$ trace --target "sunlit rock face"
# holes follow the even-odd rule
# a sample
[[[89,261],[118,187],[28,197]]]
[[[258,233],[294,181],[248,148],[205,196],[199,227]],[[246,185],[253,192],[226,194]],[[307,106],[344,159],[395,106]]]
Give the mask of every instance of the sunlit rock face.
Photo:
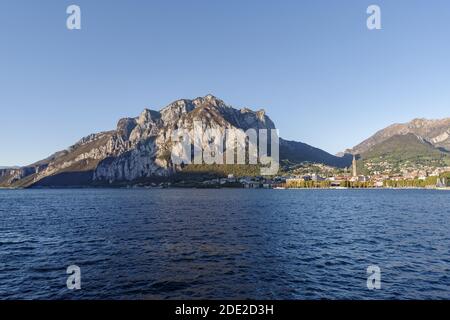
[[[203,129],[216,129],[223,133],[227,129],[236,128],[246,130],[250,128],[259,129],[271,129],[276,127],[263,110],[255,112],[247,108],[239,110],[227,105],[221,100],[211,95],[191,100],[184,99],[173,102],[159,111],[145,109],[138,117],[120,119],[115,130],[93,134],[85,137],[66,150],[56,153],[48,158],[26,167],[15,169],[2,169],[0,173],[0,186],[23,187],[38,186],[45,181],[46,185],[51,184],[51,179],[63,173],[70,179],[70,173],[86,172],[79,184],[83,185],[91,183],[108,184],[120,181],[135,181],[141,179],[153,177],[167,177],[177,171],[177,167],[171,164],[170,158],[171,138],[174,130],[183,129],[192,130],[195,121],[200,121],[203,125]]]

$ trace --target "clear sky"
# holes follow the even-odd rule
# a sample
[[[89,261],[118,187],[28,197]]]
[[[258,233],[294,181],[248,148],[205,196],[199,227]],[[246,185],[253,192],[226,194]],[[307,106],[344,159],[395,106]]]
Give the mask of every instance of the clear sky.
[[[138,115],[144,107],[159,109],[178,98],[193,98],[211,93],[236,107],[264,108],[275,122],[282,137],[301,141],[334,153],[354,145],[391,123],[408,121],[416,117],[441,118],[450,116],[450,0],[400,0],[390,1],[370,0],[286,1],[264,0],[165,0],[155,1],[133,0],[109,1],[93,0],[0,0],[0,165],[25,165],[43,158],[74,143],[87,134],[115,128],[118,118]],[[82,13],[82,30],[69,31],[66,27],[66,7],[71,4],[80,5]],[[366,26],[366,9],[371,3],[381,6],[382,30],[369,31]]]

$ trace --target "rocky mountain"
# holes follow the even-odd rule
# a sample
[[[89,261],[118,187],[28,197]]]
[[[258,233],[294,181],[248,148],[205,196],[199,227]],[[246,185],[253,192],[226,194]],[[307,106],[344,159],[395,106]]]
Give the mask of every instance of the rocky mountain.
[[[440,160],[450,159],[450,152],[442,148],[438,148],[428,141],[419,136],[411,133],[408,133],[404,135],[395,135],[382,142],[375,145],[366,151],[360,154],[362,160],[374,159],[380,159],[383,161],[392,161],[403,162],[408,161],[412,163],[428,163]]]
[[[435,120],[419,119],[415,119],[408,123],[394,124],[386,128],[379,131],[353,148],[345,151],[348,153],[357,154],[363,154],[375,146],[383,142],[396,135],[402,135],[413,134],[427,141],[435,147],[438,148],[442,148],[450,151],[450,118],[444,118],[446,119]]]
[[[423,174],[429,173],[438,168],[445,168],[450,166],[450,153],[445,149],[436,147],[431,143],[421,137],[411,133],[403,135],[395,135],[380,143],[373,146],[366,151],[358,155],[358,171],[362,174],[372,175],[372,174],[395,175],[402,175],[406,173],[418,175],[420,171]]]
[[[172,145],[171,137],[174,130],[183,128],[191,130],[195,121],[201,121],[205,129],[217,129],[222,133],[227,129],[274,129],[275,125],[266,114],[264,110],[254,111],[247,108],[237,109],[227,105],[221,100],[211,95],[191,100],[177,100],[159,111],[145,109],[138,117],[120,119],[115,130],[93,134],[83,138],[66,150],[60,151],[43,160],[21,168],[0,169],[0,187],[76,186],[101,185],[113,185],[123,182],[128,183],[158,180],[167,180],[182,171],[182,167],[172,164],[170,157]],[[343,158],[335,157],[323,151],[299,142],[280,140],[280,160],[321,162],[331,165],[346,166],[350,163]]]

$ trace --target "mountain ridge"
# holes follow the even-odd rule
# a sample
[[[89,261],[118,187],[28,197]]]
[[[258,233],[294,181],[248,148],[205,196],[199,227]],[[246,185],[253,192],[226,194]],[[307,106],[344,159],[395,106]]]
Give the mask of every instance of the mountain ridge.
[[[443,148],[437,147],[422,137],[412,133],[394,135],[383,141],[370,147],[369,149],[358,155],[359,168],[365,173],[370,175],[376,172],[381,172],[384,174],[399,174],[406,172],[418,174],[420,172],[426,175],[434,169],[431,168],[442,168],[450,165],[450,152]]]
[[[20,168],[0,170],[0,187],[70,186],[109,185],[119,182],[129,183],[151,179],[167,180],[182,169],[170,162],[171,134],[179,128],[192,129],[194,121],[201,121],[205,128],[216,129],[222,132],[226,129],[275,129],[275,125],[263,109],[254,112],[250,108],[235,109],[209,93],[208,95],[192,99],[179,99],[157,111],[145,108],[137,117],[123,118],[118,121],[116,129],[87,135],[65,150],[59,151],[44,159]],[[281,140],[280,147],[281,160],[286,160],[289,155],[295,161],[320,161],[332,165],[343,166],[345,161],[326,152],[303,143]]]
[[[376,133],[352,148],[345,151],[346,153],[357,154],[361,154],[367,151],[372,147],[396,135],[404,135],[411,133],[423,138],[431,143],[437,148],[443,148],[449,151],[450,149],[450,116],[449,118],[437,119],[416,118],[406,123],[395,123],[376,132]]]

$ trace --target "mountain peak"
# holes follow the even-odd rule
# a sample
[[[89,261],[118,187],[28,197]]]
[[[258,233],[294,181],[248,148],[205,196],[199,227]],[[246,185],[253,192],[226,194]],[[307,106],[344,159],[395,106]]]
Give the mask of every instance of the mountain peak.
[[[145,109],[136,117],[123,118],[119,121],[115,130],[89,135],[65,151],[59,152],[35,164],[21,168],[14,172],[6,170],[0,171],[0,186],[15,187],[51,186],[108,185],[113,183],[122,184],[155,179],[163,180],[177,174],[182,169],[171,162],[172,137],[175,130],[182,129],[192,130],[194,121],[201,120],[205,129],[212,128],[222,130],[233,128],[245,131],[251,129],[274,129],[275,125],[266,114],[265,110],[253,111],[249,109],[235,109],[213,95],[209,94],[192,100],[186,99],[177,100],[158,111]],[[306,161],[319,162],[338,165],[342,164],[342,160],[334,157],[323,151],[301,143],[286,142],[281,144],[280,157],[285,160]]]
[[[151,110],[147,108],[145,108],[138,117],[137,119],[137,123],[142,125],[143,124],[149,122],[153,122],[158,119],[159,119],[161,115],[160,114],[158,111]]]
[[[204,99],[209,101],[214,100],[219,100],[218,98],[211,94],[207,94],[204,98]]]
[[[412,134],[425,141],[431,142],[435,147],[450,150],[450,118],[438,119],[431,120],[424,118],[416,118],[406,123],[400,123],[391,125],[379,131],[369,138],[359,144],[349,151],[354,154],[360,154],[383,142],[396,135],[405,135]]]
[[[420,128],[425,126],[429,124],[434,122],[433,120],[429,120],[425,118],[416,118],[414,119],[407,124],[411,127],[413,127]]]
[[[211,106],[216,108],[227,107],[227,105],[220,99],[211,94],[209,94],[203,97],[199,97],[193,100],[192,102],[196,107],[207,106]]]

